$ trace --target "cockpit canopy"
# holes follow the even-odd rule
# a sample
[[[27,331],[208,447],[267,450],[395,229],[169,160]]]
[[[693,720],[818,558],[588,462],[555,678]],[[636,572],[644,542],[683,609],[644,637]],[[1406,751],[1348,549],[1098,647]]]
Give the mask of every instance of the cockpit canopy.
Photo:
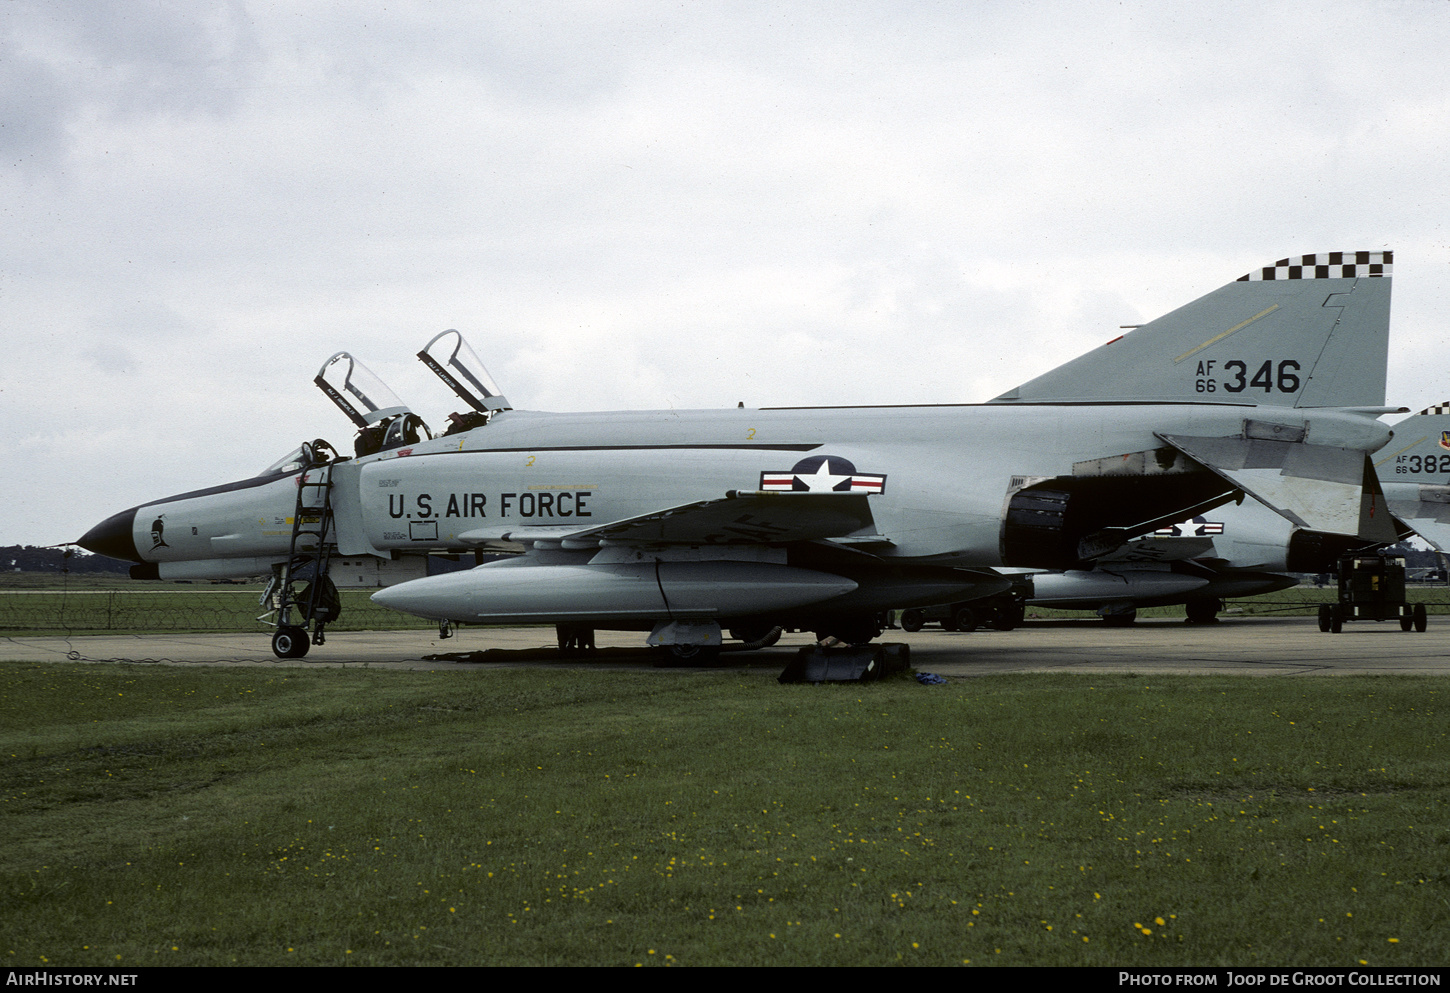
[[[344,351],[335,354],[326,361],[313,381],[359,428],[364,428],[395,415],[409,412],[409,408],[373,373],[348,353]]]
[[[313,381],[360,429],[354,443],[356,456],[361,456],[430,439],[431,434],[421,417],[413,412],[373,373],[347,352],[338,352],[326,361]]]
[[[482,413],[510,409],[510,405],[480,360],[458,331],[449,329],[434,337],[416,356],[446,383],[453,391],[476,411]]]

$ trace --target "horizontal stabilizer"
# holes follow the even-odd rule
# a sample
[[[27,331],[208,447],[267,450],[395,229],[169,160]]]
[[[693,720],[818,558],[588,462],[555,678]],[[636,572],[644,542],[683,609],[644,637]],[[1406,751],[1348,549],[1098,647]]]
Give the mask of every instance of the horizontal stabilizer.
[[[1256,438],[1226,437],[1211,438],[1160,435],[1163,439],[1257,499],[1299,527],[1315,531],[1356,536],[1367,541],[1395,541],[1394,531],[1366,452],[1360,449]]]
[[[1257,270],[997,397],[993,402],[1235,402],[1301,407],[1336,406],[1376,407],[1384,405],[1393,252],[1329,252],[1288,258]]]

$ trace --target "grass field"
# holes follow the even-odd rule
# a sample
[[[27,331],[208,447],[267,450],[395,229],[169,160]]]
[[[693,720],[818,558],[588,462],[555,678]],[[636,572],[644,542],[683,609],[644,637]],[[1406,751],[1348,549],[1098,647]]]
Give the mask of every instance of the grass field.
[[[1440,965],[1450,959],[1450,785],[1444,679],[1006,676],[924,687],[904,676],[876,684],[780,687],[769,669],[689,672],[284,670],[0,663],[1,956],[11,965],[273,964],[1022,965]]]

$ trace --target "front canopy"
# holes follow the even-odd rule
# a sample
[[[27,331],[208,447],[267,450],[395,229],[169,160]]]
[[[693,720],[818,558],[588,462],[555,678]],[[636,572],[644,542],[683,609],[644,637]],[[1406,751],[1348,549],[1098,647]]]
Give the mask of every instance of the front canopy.
[[[373,373],[347,352],[338,352],[326,361],[313,381],[359,428],[366,428],[392,416],[409,412],[409,408]]]

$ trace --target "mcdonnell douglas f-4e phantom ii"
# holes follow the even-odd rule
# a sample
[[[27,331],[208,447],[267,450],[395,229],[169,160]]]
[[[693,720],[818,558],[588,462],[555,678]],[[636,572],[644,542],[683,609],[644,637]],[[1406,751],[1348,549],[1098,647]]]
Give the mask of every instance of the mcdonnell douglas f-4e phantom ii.
[[[418,354],[472,409],[435,439],[418,418],[344,352],[330,359],[317,381],[360,428],[353,458],[334,457],[323,443],[306,445],[258,477],[143,504],[102,521],[78,542],[92,551],[137,561],[133,574],[167,579],[273,574],[280,603],[274,652],[300,657],[337,610],[325,579],[331,555],[375,556],[381,563],[438,551],[512,550],[520,554],[463,571],[402,581],[373,595],[383,605],[445,623],[525,623],[650,631],[648,641],[682,656],[717,651],[724,630],[748,643],[783,625],[859,645],[877,637],[879,611],[989,596],[1008,587],[993,566],[1078,570],[1161,528],[1252,495],[1304,532],[1369,543],[1396,537],[1368,456],[1389,441],[1382,392],[1359,384],[1359,364],[1383,360],[1384,340],[1365,342],[1355,329],[1387,322],[1390,253],[1327,253],[1260,269],[986,404],[549,413],[511,409],[459,334],[445,331]]]

